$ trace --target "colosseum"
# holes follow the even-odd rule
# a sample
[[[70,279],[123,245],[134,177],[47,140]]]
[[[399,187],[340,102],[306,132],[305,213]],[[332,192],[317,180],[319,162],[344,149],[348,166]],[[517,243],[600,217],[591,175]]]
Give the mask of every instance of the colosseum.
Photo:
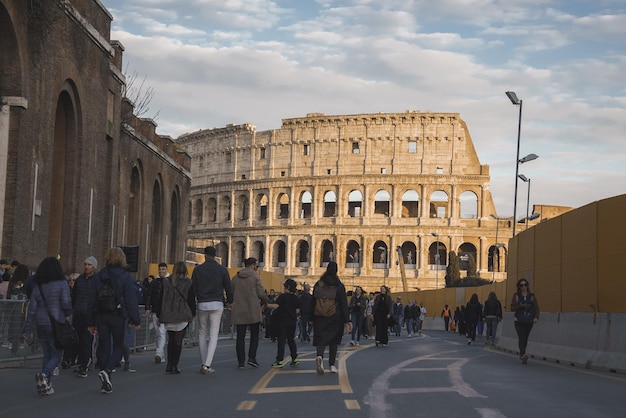
[[[445,286],[445,270],[449,252],[456,251],[463,271],[474,261],[479,277],[501,281],[505,278],[506,251],[511,233],[511,218],[499,219],[489,189],[489,166],[480,163],[466,124],[457,113],[403,112],[331,116],[315,112],[299,118],[282,119],[282,128],[257,132],[255,125],[246,124],[203,130],[182,135],[175,141],[192,157],[191,172],[192,180],[189,209],[188,248],[196,252],[207,245],[215,245],[224,264],[229,267],[240,267],[245,257],[257,257],[264,270],[283,274],[302,282],[312,282],[323,273],[329,261],[338,262],[340,276],[348,288],[358,284],[370,291],[385,283],[394,290],[432,289]]]

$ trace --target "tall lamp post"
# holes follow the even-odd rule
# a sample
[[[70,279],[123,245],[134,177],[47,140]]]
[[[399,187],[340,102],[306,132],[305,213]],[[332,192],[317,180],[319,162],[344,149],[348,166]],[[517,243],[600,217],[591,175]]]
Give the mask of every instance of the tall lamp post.
[[[438,289],[438,279],[439,263],[440,259],[439,250],[439,234],[437,233],[432,232],[431,235],[435,237],[436,237],[437,241],[436,252],[435,258],[436,268],[436,289]]]
[[[517,143],[516,166],[515,179],[514,202],[513,225],[513,236],[515,236],[517,222],[516,217],[518,186],[519,164],[536,159],[538,156],[534,154],[530,154],[524,158],[520,159],[520,148],[521,130],[522,110],[523,100],[519,99],[514,91],[507,91],[506,94],[508,98],[509,98],[513,105],[519,106],[518,132],[517,137]]]

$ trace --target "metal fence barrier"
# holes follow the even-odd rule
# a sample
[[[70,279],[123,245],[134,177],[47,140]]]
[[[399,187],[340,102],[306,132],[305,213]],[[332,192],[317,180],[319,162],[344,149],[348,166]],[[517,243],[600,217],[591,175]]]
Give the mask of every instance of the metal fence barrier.
[[[25,322],[28,306],[28,301],[22,300],[2,300],[0,302],[0,367],[15,366],[24,366],[28,360],[42,357],[42,351],[36,335],[26,343],[22,340],[22,330]],[[134,341],[130,341],[129,348],[136,351],[143,351],[154,350],[156,346],[156,332],[151,318],[145,316],[145,306],[139,305],[139,311],[142,322],[141,328],[134,333]],[[230,311],[224,310],[222,317],[220,329],[220,336],[234,338],[234,329],[230,322]],[[184,342],[184,346],[196,346],[198,342],[198,330],[197,321],[193,320],[189,325]]]

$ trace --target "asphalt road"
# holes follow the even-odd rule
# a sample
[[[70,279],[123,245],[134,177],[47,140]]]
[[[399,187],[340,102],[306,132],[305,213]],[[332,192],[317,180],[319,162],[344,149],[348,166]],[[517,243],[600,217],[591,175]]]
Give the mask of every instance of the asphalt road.
[[[300,366],[271,369],[277,346],[266,339],[261,341],[257,358],[262,367],[238,370],[233,339],[220,340],[213,365],[217,372],[212,375],[200,375],[199,353],[196,347],[183,349],[180,375],[164,374],[164,364],[154,364],[152,351],[131,356],[136,373],[118,371],[113,374],[113,394],[101,394],[99,377],[92,371],[86,379],[77,378],[71,370],[64,370],[53,382],[55,395],[42,397],[36,393],[34,374],[39,370],[37,366],[0,370],[0,416],[15,417],[151,417],[296,417],[300,418],[365,417],[484,417],[534,417],[626,417],[626,376],[588,370],[531,358],[528,365],[521,365],[514,354],[483,346],[481,340],[469,347],[461,336],[440,331],[427,331],[419,338],[391,337],[388,347],[375,347],[372,340],[362,341],[360,347],[350,347],[346,337],[340,350],[339,373],[330,374],[325,360],[325,375],[316,374],[314,346],[299,343]]]

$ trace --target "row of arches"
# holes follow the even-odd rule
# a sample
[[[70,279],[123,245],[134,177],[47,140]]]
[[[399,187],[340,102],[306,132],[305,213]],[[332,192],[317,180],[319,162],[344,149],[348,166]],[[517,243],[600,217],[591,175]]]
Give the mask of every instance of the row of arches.
[[[450,195],[442,190],[436,190],[431,193],[426,201],[420,204],[420,194],[414,189],[405,190],[400,197],[398,211],[394,213],[394,201],[389,191],[385,189],[378,189],[373,195],[369,209],[369,215],[365,210],[365,200],[363,191],[359,189],[352,189],[345,196],[344,201],[338,201],[336,190],[325,190],[321,195],[320,203],[315,206],[312,192],[308,190],[301,191],[296,199],[296,208],[291,203],[292,199],[287,191],[277,191],[275,198],[271,199],[268,192],[227,192],[205,198],[198,198],[190,204],[189,223],[200,224],[252,219],[257,220],[265,220],[273,215],[275,219],[288,219],[292,217],[307,219],[318,217],[335,217],[340,216],[359,217],[373,215],[381,215],[387,217],[416,218],[420,217],[441,218],[451,217]],[[478,215],[478,196],[473,190],[466,190],[459,194],[459,206],[458,217],[466,219],[475,219]],[[253,200],[254,204],[250,205],[250,193],[254,196]]]
[[[445,243],[441,242],[430,243],[423,253],[413,241],[404,241],[393,250],[385,240],[378,240],[366,248],[354,239],[348,240],[343,248],[337,248],[331,239],[324,239],[312,252],[311,243],[305,239],[297,240],[291,248],[284,239],[276,239],[269,246],[269,252],[262,240],[256,240],[251,243],[251,248],[246,248],[246,244],[241,240],[234,240],[231,248],[224,242],[220,242],[217,246],[218,254],[226,264],[235,267],[243,266],[243,260],[250,256],[257,258],[261,266],[271,269],[288,267],[288,263],[297,268],[324,267],[331,261],[337,262],[341,267],[349,269],[359,269],[363,267],[370,269],[387,269],[401,260],[407,269],[445,269],[448,259],[448,249]],[[455,249],[460,259],[461,270],[466,270],[471,256],[478,262],[479,252],[474,244],[466,242],[460,245]],[[488,260],[488,271],[501,272],[503,252],[505,249],[498,246],[490,246],[487,252]]]

